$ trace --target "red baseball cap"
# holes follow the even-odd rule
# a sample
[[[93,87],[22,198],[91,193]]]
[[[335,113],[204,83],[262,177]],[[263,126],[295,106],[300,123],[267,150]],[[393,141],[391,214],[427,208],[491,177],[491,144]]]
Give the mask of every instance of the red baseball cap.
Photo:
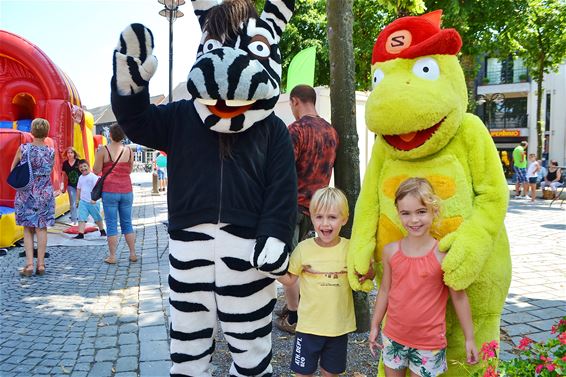
[[[455,55],[460,51],[462,44],[461,38],[458,32],[454,29],[440,29],[441,22],[442,10],[437,10],[418,16],[410,16],[397,19],[384,28],[379,35],[373,48],[372,63],[382,62],[398,58],[412,59],[421,56],[440,54],[449,55]]]

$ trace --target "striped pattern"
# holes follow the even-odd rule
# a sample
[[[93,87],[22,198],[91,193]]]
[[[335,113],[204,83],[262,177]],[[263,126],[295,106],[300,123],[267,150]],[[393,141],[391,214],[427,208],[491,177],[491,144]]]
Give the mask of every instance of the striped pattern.
[[[188,76],[187,88],[193,99],[218,100],[254,100],[253,106],[242,113],[235,112],[234,116],[220,116],[202,103],[195,101],[196,110],[206,127],[217,132],[228,133],[242,132],[255,124],[259,123],[271,114],[280,94],[281,68],[281,56],[278,44],[282,33],[292,14],[294,7],[294,0],[267,0],[263,11],[259,19],[252,19],[243,24],[237,38],[228,42],[216,41],[212,44],[205,29],[198,50],[197,59]],[[192,0],[193,8],[202,26],[208,10],[216,5],[216,1],[204,0]],[[257,36],[268,44],[261,44],[258,50]],[[256,52],[268,56],[258,56]]]
[[[252,267],[249,261],[256,241],[251,237],[252,229],[226,224],[202,224],[184,230],[171,233],[169,245],[170,253],[170,271],[171,357],[172,361],[171,376],[211,376],[208,370],[214,348],[214,341],[217,331],[217,324],[220,323],[233,359],[230,371],[230,376],[271,376],[271,333],[272,329],[271,314],[276,302],[276,290],[274,281]]]

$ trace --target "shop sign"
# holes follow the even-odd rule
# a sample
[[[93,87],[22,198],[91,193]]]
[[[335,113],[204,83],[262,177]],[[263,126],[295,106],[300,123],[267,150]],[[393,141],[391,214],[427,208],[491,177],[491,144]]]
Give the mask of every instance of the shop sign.
[[[504,130],[490,130],[490,135],[493,137],[520,137],[521,135],[521,131],[516,129],[508,129]]]

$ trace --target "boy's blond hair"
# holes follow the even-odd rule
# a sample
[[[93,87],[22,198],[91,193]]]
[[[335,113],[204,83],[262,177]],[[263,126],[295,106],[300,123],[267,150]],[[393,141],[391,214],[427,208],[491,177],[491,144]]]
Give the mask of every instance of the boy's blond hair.
[[[45,119],[41,118],[34,118],[31,124],[31,133],[35,138],[42,139],[48,136],[50,126],[49,122]]]
[[[312,217],[315,213],[325,212],[333,208],[337,208],[345,219],[347,219],[349,215],[348,201],[344,193],[339,189],[332,187],[325,187],[316,191],[311,200],[309,208],[309,211]]]

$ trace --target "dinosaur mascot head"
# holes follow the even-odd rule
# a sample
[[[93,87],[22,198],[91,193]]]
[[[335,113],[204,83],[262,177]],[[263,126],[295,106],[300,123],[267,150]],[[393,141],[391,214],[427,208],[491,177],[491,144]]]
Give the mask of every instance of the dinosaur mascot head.
[[[243,0],[232,0],[219,4],[210,0],[193,0],[193,7],[201,26],[203,33],[197,54],[197,59],[189,74],[187,84],[188,91],[195,100],[195,107],[204,124],[212,130],[224,133],[234,133],[244,131],[271,114],[280,94],[281,68],[281,56],[278,44],[282,33],[292,14],[295,0],[268,0],[260,17],[251,2]]]
[[[467,106],[467,92],[463,73],[456,56],[462,44],[459,34],[453,29],[440,29],[441,11],[435,11],[422,16],[404,17],[393,22],[380,33],[374,46],[372,60],[372,76],[373,90],[367,102],[366,111],[366,121],[368,128],[382,138],[388,150],[400,159],[414,159],[435,153],[445,146],[458,130]]]

